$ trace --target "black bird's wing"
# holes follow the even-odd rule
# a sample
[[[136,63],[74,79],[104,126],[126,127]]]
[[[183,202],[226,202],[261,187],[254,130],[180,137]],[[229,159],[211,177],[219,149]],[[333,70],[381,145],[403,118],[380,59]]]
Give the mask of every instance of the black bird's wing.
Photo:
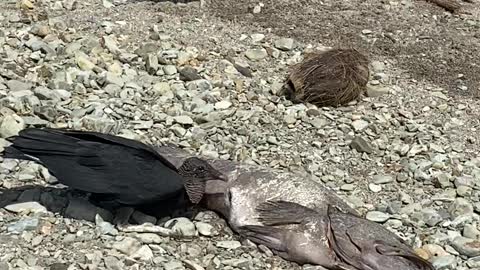
[[[8,139],[13,144],[5,149],[4,158],[16,158],[36,161],[43,165],[62,183],[73,188],[88,192],[113,195],[118,202],[126,204],[142,204],[169,197],[179,193],[183,188],[183,179],[176,172],[175,167],[146,145],[135,141],[115,136],[90,132],[54,130],[50,129],[26,129],[21,131],[19,135]]]

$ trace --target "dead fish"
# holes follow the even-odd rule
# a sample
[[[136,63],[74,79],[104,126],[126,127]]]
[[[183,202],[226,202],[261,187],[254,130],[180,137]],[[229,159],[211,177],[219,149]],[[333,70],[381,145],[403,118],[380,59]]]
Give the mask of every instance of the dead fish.
[[[328,269],[361,270],[434,270],[431,263],[419,257],[405,241],[381,225],[363,218],[339,210],[334,206],[328,204],[326,212],[319,212],[296,203],[285,201],[269,201],[259,205],[256,209],[258,213],[258,218],[264,225],[248,225],[238,228],[239,233],[258,244],[262,244],[270,248],[278,255],[288,260],[302,264],[306,263],[320,265]],[[286,225],[294,226],[286,229]]]
[[[258,244],[262,244],[270,248],[278,255],[287,260],[303,264],[320,265],[328,269],[349,270],[434,270],[433,266],[414,253],[413,249],[399,237],[381,225],[365,219],[347,203],[326,187],[303,175],[255,165],[237,163],[232,161],[207,159],[212,166],[228,178],[228,182],[218,181],[211,181],[207,184],[203,204],[207,208],[217,212],[224,216],[233,230]],[[157,150],[177,166],[192,155],[180,149],[175,150],[162,148]]]

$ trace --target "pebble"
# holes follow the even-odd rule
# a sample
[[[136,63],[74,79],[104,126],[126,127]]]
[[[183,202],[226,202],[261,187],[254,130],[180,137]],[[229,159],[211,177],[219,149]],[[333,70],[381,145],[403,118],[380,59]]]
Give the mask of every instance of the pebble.
[[[128,256],[130,256],[139,251],[142,246],[140,242],[134,238],[130,237],[126,237],[122,240],[114,243],[112,247],[116,250],[117,250]]]
[[[222,101],[215,103],[215,109],[218,110],[222,110],[230,108],[232,105],[233,104],[229,101],[223,100],[225,101]]]
[[[47,210],[44,206],[37,202],[25,202],[21,203],[11,204],[4,207],[7,210],[16,213],[28,212],[26,213],[33,212],[42,212],[46,214]]]
[[[207,236],[213,236],[214,234],[214,227],[211,225],[207,223],[201,222],[196,222],[195,224],[196,228],[198,231],[200,235]]]
[[[372,145],[365,139],[361,136],[356,136],[352,141],[350,145],[351,147],[361,153],[367,153],[369,154],[374,152],[374,149]]]
[[[39,225],[39,219],[37,218],[25,218],[15,222],[8,225],[7,226],[7,231],[11,233],[18,234],[20,234],[25,231],[31,231],[36,230]]]
[[[245,56],[249,59],[253,61],[256,61],[264,59],[268,56],[268,54],[266,50],[262,48],[263,49],[250,49],[245,52]]]
[[[19,132],[25,128],[25,123],[23,119],[19,116],[15,114],[11,114],[4,117],[0,125],[0,137],[3,138],[7,138],[13,136],[18,135]]]
[[[456,259],[455,256],[451,255],[446,255],[448,256],[436,257],[431,260],[431,262],[432,264],[436,270],[450,269],[454,269],[451,267],[454,267],[456,263]]]
[[[366,219],[379,223],[382,223],[387,221],[390,217],[390,215],[386,213],[378,211],[371,211],[366,214]]]
[[[217,242],[216,246],[221,248],[228,249],[237,249],[241,247],[241,243],[238,241],[233,240],[231,241],[221,241]]]
[[[170,229],[174,232],[182,236],[190,237],[198,235],[197,234],[195,224],[190,220],[187,218],[182,217],[178,218],[175,218],[170,220],[165,223],[165,227]]]
[[[468,257],[473,257],[480,256],[480,241],[478,240],[471,239],[460,236],[459,236],[452,240],[452,245],[455,249],[457,251],[462,255],[464,255]]]
[[[385,184],[393,182],[393,177],[388,175],[375,175],[373,178],[373,183],[378,185]]]
[[[180,115],[182,116],[178,116],[174,117],[175,122],[176,122],[183,125],[192,125],[194,122],[192,118],[191,117],[184,115]]]
[[[364,130],[365,129],[369,126],[369,123],[367,121],[361,120],[356,120],[352,122],[352,127],[353,127],[355,131],[359,132]]]
[[[283,38],[276,40],[274,44],[277,49],[284,51],[289,51],[293,49],[294,47],[294,40],[291,38]]]

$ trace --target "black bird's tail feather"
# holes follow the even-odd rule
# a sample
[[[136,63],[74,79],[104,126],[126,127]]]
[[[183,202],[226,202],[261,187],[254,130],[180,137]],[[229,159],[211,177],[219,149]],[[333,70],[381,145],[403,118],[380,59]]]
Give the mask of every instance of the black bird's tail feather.
[[[75,145],[78,141],[78,139],[67,136],[55,131],[46,129],[36,129],[32,128],[20,131],[18,135],[7,138],[8,141],[12,143],[12,145],[8,146],[3,154],[5,158],[13,158],[24,159],[29,155],[35,156],[36,154],[49,155],[77,155]],[[33,160],[29,157],[27,157],[28,160]]]

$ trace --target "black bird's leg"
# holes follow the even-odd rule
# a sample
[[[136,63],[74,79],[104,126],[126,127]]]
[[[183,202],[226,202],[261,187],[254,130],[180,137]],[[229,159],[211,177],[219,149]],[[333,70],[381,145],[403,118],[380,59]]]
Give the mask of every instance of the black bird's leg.
[[[117,209],[115,215],[113,222],[114,225],[127,225],[130,219],[130,218],[135,210],[133,207],[121,207]]]

